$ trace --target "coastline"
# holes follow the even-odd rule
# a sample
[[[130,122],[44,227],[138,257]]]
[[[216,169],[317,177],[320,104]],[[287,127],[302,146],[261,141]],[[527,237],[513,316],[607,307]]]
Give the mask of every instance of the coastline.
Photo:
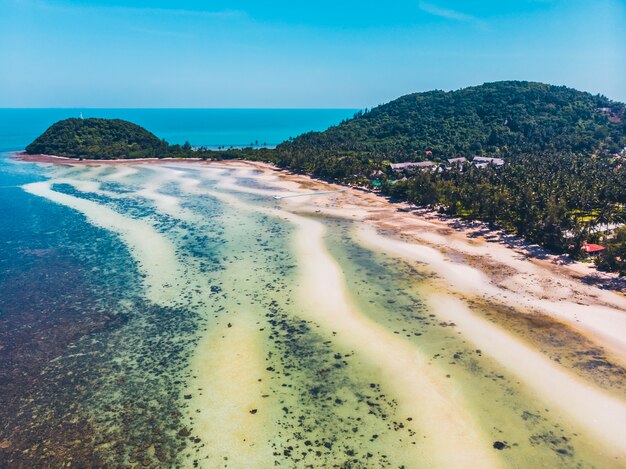
[[[114,159],[108,160],[104,159],[100,160],[92,159],[84,159],[82,160],[74,158],[53,155],[39,154],[33,155],[27,154],[23,151],[16,151],[12,152],[8,152],[11,158],[23,161],[37,163],[70,163],[79,165],[90,164],[121,164],[144,163],[172,162],[173,161],[178,162],[185,161],[196,162],[203,160],[200,158],[148,158],[126,159]]]
[[[504,243],[496,242],[477,227],[439,219],[436,215],[414,213],[407,204],[396,204],[374,193],[324,182],[265,163],[234,160],[211,162],[181,160],[127,161],[133,165],[109,166],[90,161],[79,170],[71,165],[85,163],[47,157],[45,163],[57,164],[59,182],[68,180],[79,191],[98,193],[100,181],[119,181],[144,171],[149,177],[127,196],[147,199],[161,212],[183,221],[187,216],[178,201],[184,193],[221,200],[234,208],[230,237],[242,236],[246,252],[257,252],[249,246],[252,230],[239,230],[245,210],[294,224],[293,238],[298,291],[297,304],[309,305],[300,309],[297,317],[316,323],[325,336],[336,342],[344,352],[356,353],[377,375],[397,401],[398,411],[428,425],[430,439],[419,444],[425,454],[438,456],[428,464],[446,467],[460,461],[490,461],[491,450],[475,452],[472,448],[489,448],[499,437],[489,426],[473,432],[455,430],[472,421],[472,415],[488,415],[490,409],[481,408],[473,391],[465,391],[470,400],[461,399],[460,388],[491,377],[481,372],[466,382],[455,366],[461,359],[451,352],[467,347],[466,353],[477,353],[482,364],[495,363],[510,386],[529,397],[515,402],[529,408],[535,400],[551,410],[550,422],[560,423],[574,435],[585,435],[575,446],[584,458],[602,448],[610,457],[623,462],[626,450],[618,436],[624,432],[622,416],[626,415],[626,297],[582,282],[578,271],[569,264],[544,255],[531,256]],[[222,384],[217,401],[198,396],[183,404],[191,404],[201,437],[209,441],[215,418],[241,424],[223,427],[228,444],[221,449],[234,458],[246,452],[237,450],[241,436],[235,429],[244,426],[252,431],[242,437],[248,442],[262,442],[265,425],[256,419],[275,414],[275,403],[258,401],[244,389],[264,392],[255,378],[268,382],[263,363],[243,359],[260,355],[258,349],[240,347],[241,343],[258,346],[264,340],[253,318],[250,324],[238,313],[236,322],[216,329],[217,343],[207,334],[194,354],[192,389],[208,389],[216,379]],[[417,289],[427,308],[429,326],[457,345],[449,351],[450,364],[437,363],[441,345],[403,336],[398,326],[369,319],[355,301],[362,293],[359,286],[347,288],[350,276],[329,250],[324,227],[331,228],[337,219],[364,259],[372,257],[410,268],[405,281],[396,276],[387,291],[394,301],[394,289]],[[59,202],[89,211],[108,229],[124,235],[126,227],[141,235],[141,228],[112,222],[107,214],[76,203],[63,193]],[[135,251],[147,273],[160,271],[160,266]],[[529,439],[508,424],[507,441],[525,441]],[[223,358],[224,368],[208,366],[214,353]],[[174,285],[176,280],[164,281],[154,274],[148,283]],[[241,271],[234,269],[231,290],[237,290]],[[411,316],[403,325],[408,328],[420,325],[420,318]],[[415,398],[416,387],[429,396],[425,401]],[[460,450],[453,459],[445,451],[451,445]],[[182,193],[164,191],[166,184],[175,184]],[[63,178],[78,171],[85,175],[75,180]],[[221,408],[226,399],[232,400],[233,408]],[[326,192],[318,197],[305,197],[313,191]],[[242,388],[232,385],[232,380],[248,383]],[[163,245],[153,252],[174,252]],[[412,304],[413,315],[419,313],[420,305]],[[406,428],[418,433],[419,428],[405,423]],[[39,182],[29,188],[47,188]],[[275,199],[276,194],[296,196]],[[210,343],[224,346],[214,350]],[[247,426],[250,420],[261,426]],[[202,413],[207,406],[215,411]]]
[[[203,160],[199,158],[155,158],[100,160],[89,159],[83,160],[53,155],[27,155],[24,151],[9,152],[10,157],[17,160],[35,163],[71,164],[80,165],[99,165],[181,163],[219,164],[229,166],[251,166],[261,170],[279,173],[293,182],[308,188],[312,188],[321,185],[335,189],[348,189],[348,195],[362,197],[367,204],[386,208],[385,216],[375,213],[369,214],[366,218],[377,223],[379,227],[402,235],[407,225],[420,225],[422,229],[429,224],[435,233],[441,237],[456,233],[479,244],[485,243],[501,245],[532,263],[547,267],[578,281],[616,292],[626,296],[626,278],[621,278],[618,274],[599,271],[594,264],[577,261],[564,254],[553,253],[539,245],[530,243],[522,238],[502,230],[488,228],[485,222],[470,221],[441,214],[433,210],[415,207],[405,202],[391,202],[386,197],[364,188],[318,179],[311,175],[295,173],[286,168],[279,168],[271,163],[243,160]],[[441,238],[437,241],[421,239],[435,245],[441,244]],[[485,263],[474,258],[474,262]],[[416,224],[417,219],[422,222]]]
[[[281,198],[280,209],[288,214],[287,219],[303,216],[307,227],[298,237],[300,257],[303,263],[319,270],[325,261],[313,237],[315,217],[338,218],[356,221],[352,231],[368,231],[368,236],[352,235],[365,248],[413,265],[428,273],[422,287],[424,296],[438,320],[450,325],[477,349],[499,363],[516,377],[517,383],[555,407],[568,424],[592,434],[590,444],[601,445],[618,459],[624,458],[626,450],[618,436],[624,431],[621,416],[626,415],[624,392],[626,388],[626,298],[622,295],[581,282],[579,270],[559,260],[559,256],[529,256],[519,250],[472,233],[462,227],[456,229],[434,218],[419,217],[375,194],[349,189],[344,192],[317,197]],[[332,293],[334,300],[324,305],[317,303],[341,284],[338,274],[327,270],[308,283],[309,289],[318,293],[308,296],[308,302],[317,306],[316,311],[333,311],[332,330],[342,337],[358,332],[357,337],[369,335],[355,319],[344,331],[339,325],[340,295]],[[271,187],[301,195],[314,190],[328,190],[340,187],[301,175],[281,171],[264,164],[233,162],[226,166],[264,170]],[[230,183],[228,190],[270,197],[273,190],[260,190]],[[311,256],[317,260],[318,265],[303,260]],[[366,349],[351,342],[350,349]],[[371,337],[370,343],[380,344]]]

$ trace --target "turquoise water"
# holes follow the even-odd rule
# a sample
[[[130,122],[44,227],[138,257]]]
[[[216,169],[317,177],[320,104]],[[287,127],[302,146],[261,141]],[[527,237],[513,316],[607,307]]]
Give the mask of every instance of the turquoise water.
[[[453,327],[435,315],[425,300],[433,277],[423,265],[398,260],[360,244],[353,221],[300,213],[272,196],[284,190],[272,173],[241,165],[187,163],[102,165],[36,164],[0,157],[0,467],[201,467],[403,467],[407,468],[466,467],[447,463],[447,454],[475,450],[488,464],[493,456],[504,467],[615,467],[599,447],[508,372]],[[472,422],[476,437],[442,430],[450,418]],[[438,393],[452,397],[443,412],[427,412],[434,382]],[[317,284],[322,284],[330,301],[319,299]],[[496,451],[493,441],[504,441],[508,448]]]
[[[83,117],[117,118],[128,120],[142,126],[172,144],[183,144],[186,140],[195,146],[220,147],[245,146],[252,144],[274,146],[288,139],[309,131],[321,131],[352,116],[357,110],[345,109],[0,109],[0,151],[9,151],[22,150],[48,127],[59,120],[71,117],[78,117],[82,111]]]
[[[453,325],[442,320],[428,299],[443,293],[427,265],[399,260],[361,242],[355,221],[318,215],[306,198],[275,200],[273,195],[287,191],[275,173],[237,164],[37,164],[12,159],[7,151],[22,149],[56,120],[74,116],[121,118],[136,122],[170,142],[204,146],[274,145],[308,130],[322,130],[350,116],[354,110],[0,109],[0,444],[0,467],[313,467],[471,467],[452,463],[458,453],[478,462],[475,467],[618,467],[623,461],[551,405]],[[491,318],[491,304],[476,302],[475,307]],[[624,372],[607,362],[618,384]],[[455,431],[467,423],[473,432]],[[291,189],[296,194],[313,189]]]

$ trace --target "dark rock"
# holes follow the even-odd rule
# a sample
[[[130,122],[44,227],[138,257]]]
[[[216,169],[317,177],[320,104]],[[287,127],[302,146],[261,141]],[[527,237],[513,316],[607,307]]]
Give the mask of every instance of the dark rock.
[[[493,447],[498,450],[502,450],[510,447],[505,443],[507,442],[496,441],[493,443]]]

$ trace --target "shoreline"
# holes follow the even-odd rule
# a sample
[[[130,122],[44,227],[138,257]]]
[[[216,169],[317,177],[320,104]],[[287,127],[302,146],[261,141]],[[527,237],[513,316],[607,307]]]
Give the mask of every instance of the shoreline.
[[[121,164],[144,163],[156,163],[164,161],[169,162],[182,162],[187,161],[194,162],[207,161],[200,158],[147,158],[125,159],[104,159],[100,160],[94,159],[80,159],[53,155],[41,154],[32,155],[27,154],[23,151],[13,151],[8,153],[12,159],[35,163],[70,163],[79,165],[90,164]]]
[[[27,155],[24,151],[8,152],[11,158],[22,161],[37,163],[88,165],[110,165],[127,164],[192,163],[221,164],[229,166],[251,166],[261,170],[280,173],[294,182],[307,185],[314,183],[352,191],[361,196],[371,196],[395,208],[398,212],[425,222],[444,225],[448,229],[460,234],[471,240],[475,240],[504,246],[512,252],[524,256],[530,263],[549,264],[555,269],[585,284],[614,292],[626,296],[626,279],[617,274],[598,270],[593,263],[586,263],[572,259],[566,254],[554,253],[539,245],[531,243],[523,238],[500,229],[489,229],[486,223],[453,217],[428,209],[413,206],[405,202],[392,202],[385,196],[361,187],[323,180],[308,174],[295,173],[287,168],[281,168],[267,162],[242,160],[204,160],[200,158],[153,158],[102,160],[87,159],[83,160],[53,155]],[[388,229],[400,235],[403,235],[401,228],[384,224],[383,228]]]
[[[478,353],[474,366],[464,361],[468,374],[482,365],[504,373],[494,376],[533,399],[510,398],[514,405],[540,402],[550,414],[544,421],[568,429],[567,435],[584,435],[585,440],[572,443],[582,458],[596,454],[599,448],[618,462],[624,461],[626,449],[617,435],[623,434],[623,417],[626,413],[626,297],[582,282],[576,269],[548,256],[533,257],[472,230],[475,224],[453,226],[434,215],[416,213],[375,194],[354,189],[312,197],[302,197],[311,192],[343,187],[262,163],[236,160],[213,162],[159,160],[160,166],[131,161],[135,165],[67,164],[48,166],[58,179],[23,186],[44,196],[68,174],[83,173],[73,184],[80,191],[97,192],[102,181],[122,180],[140,171],[149,176],[127,196],[145,198],[161,212],[183,220],[186,215],[178,201],[185,193],[218,198],[234,208],[230,235],[245,240],[245,252],[249,254],[254,230],[240,229],[245,209],[294,224],[293,249],[299,274],[295,282],[299,307],[296,317],[316,323],[325,336],[339,345],[341,350],[357,355],[375,375],[393,398],[399,415],[427,423],[429,439],[416,441],[419,451],[429,456],[423,462],[444,467],[476,460],[496,467],[490,447],[501,436],[475,422],[493,422],[471,392],[463,399],[466,374],[458,375],[451,365],[462,364],[462,353]],[[267,380],[264,363],[245,359],[260,356],[257,346],[261,336],[253,317],[242,316],[245,306],[233,306],[238,321],[203,337],[194,357],[194,375],[188,387],[201,392],[188,403],[199,409],[191,413],[201,437],[213,448],[220,444],[211,437],[216,417],[231,423],[220,427],[229,443],[223,449],[232,458],[250,453],[262,457],[261,452],[238,445],[262,441],[264,422],[273,421],[275,408],[270,401],[256,401]],[[344,223],[350,240],[384,263],[402,263],[407,284],[393,280],[386,290],[392,298],[394,289],[418,288],[429,313],[428,328],[449,327],[441,334],[445,347],[431,350],[418,339],[404,337],[396,323],[384,324],[367,316],[355,300],[360,291],[345,284],[349,275],[329,250],[325,229],[335,223]],[[108,229],[125,234],[128,228],[143,236],[140,225],[129,226],[109,217],[108,212],[88,210]],[[56,200],[80,211],[91,207],[61,193]],[[135,250],[147,272],[159,272],[161,266]],[[506,425],[509,443],[532,434]],[[216,402],[200,395],[215,382],[220,383]],[[234,270],[231,290],[239,290],[240,270]],[[212,367],[207,360],[216,353],[224,367]],[[503,412],[493,420],[512,416],[508,407],[499,407]],[[181,192],[173,194],[162,188],[174,183]],[[439,363],[435,351],[450,358],[449,364]],[[174,275],[181,270],[171,262],[165,263]],[[405,422],[404,426],[419,435],[419,427]],[[147,281],[158,286],[161,276],[155,275]],[[220,348],[206,348],[217,336]],[[196,414],[207,406],[220,411]],[[283,192],[301,197],[273,198]],[[234,431],[242,426],[251,430],[244,435]],[[153,252],[176,251],[163,245]],[[368,285],[371,280],[366,276],[357,285]],[[231,399],[233,406],[225,407],[219,403]],[[234,382],[246,382],[244,388],[233,386]],[[541,320],[552,325],[550,329],[541,327]],[[419,317],[409,317],[406,327]],[[447,455],[450,445],[458,451]],[[525,324],[522,316],[534,319]]]
[[[355,241],[371,251],[386,251],[386,255],[417,266],[419,271],[432,272],[423,285],[431,290],[426,296],[431,311],[472,345],[509,372],[523,389],[554,407],[557,417],[590,436],[591,445],[602,445],[615,457],[622,461],[625,449],[618,436],[623,430],[622,420],[615,417],[626,415],[623,391],[626,343],[622,338],[626,328],[626,298],[586,285],[569,275],[565,276],[545,259],[535,263],[504,245],[490,246],[487,241],[469,237],[433,220],[420,219],[375,195],[347,191],[322,197],[282,198],[279,210],[287,213],[283,218],[300,226],[296,244],[302,268],[308,275],[302,277],[307,290],[306,303],[319,313],[311,316],[337,335],[337,340],[345,340],[349,349],[364,354],[368,349],[361,342],[375,343],[379,352],[391,340],[393,350],[384,350],[383,357],[394,356],[393,363],[406,363],[400,352],[403,341],[395,342],[395,336],[374,333],[378,330],[350,309],[344,293],[338,286],[342,284],[340,269],[327,256],[316,217],[341,218],[360,222],[353,229],[370,230],[374,235],[370,243],[361,243],[358,234]],[[521,328],[510,327],[496,309],[476,310],[474,300],[491,301],[511,310],[514,315],[528,315],[555,325],[548,335],[558,346],[558,355],[549,354],[536,338],[545,335],[545,331],[535,327]],[[250,189],[242,185],[230,184],[226,187],[232,191],[270,196],[274,190],[290,190],[296,193],[325,188],[330,185],[299,175],[293,175],[272,180],[269,190]],[[590,354],[597,363],[604,362],[607,367],[588,370],[588,375],[578,372],[578,367],[588,365],[584,357]],[[389,382],[406,384],[407,376],[399,380],[388,362],[383,368],[389,373]],[[478,253],[490,259],[479,266],[469,257]],[[400,406],[411,400],[396,387],[395,392],[404,397],[398,401]],[[501,278],[493,276],[494,265],[507,273]],[[411,364],[402,369],[420,368],[416,353]],[[615,379],[613,385],[602,381],[609,375]],[[261,209],[280,217],[273,208]],[[575,356],[577,361],[568,361],[568,354]],[[568,392],[568,399],[559,399]],[[295,182],[303,184],[293,189]]]

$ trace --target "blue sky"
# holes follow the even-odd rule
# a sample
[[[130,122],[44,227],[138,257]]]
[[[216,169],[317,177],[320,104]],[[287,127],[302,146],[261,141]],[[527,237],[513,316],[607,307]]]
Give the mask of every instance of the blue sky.
[[[290,1],[132,0],[0,0],[0,107],[336,107],[357,108],[370,107],[411,92],[433,89],[453,89],[502,79],[518,79],[563,84],[626,102],[626,0],[501,0],[355,1],[319,0],[307,2]]]

